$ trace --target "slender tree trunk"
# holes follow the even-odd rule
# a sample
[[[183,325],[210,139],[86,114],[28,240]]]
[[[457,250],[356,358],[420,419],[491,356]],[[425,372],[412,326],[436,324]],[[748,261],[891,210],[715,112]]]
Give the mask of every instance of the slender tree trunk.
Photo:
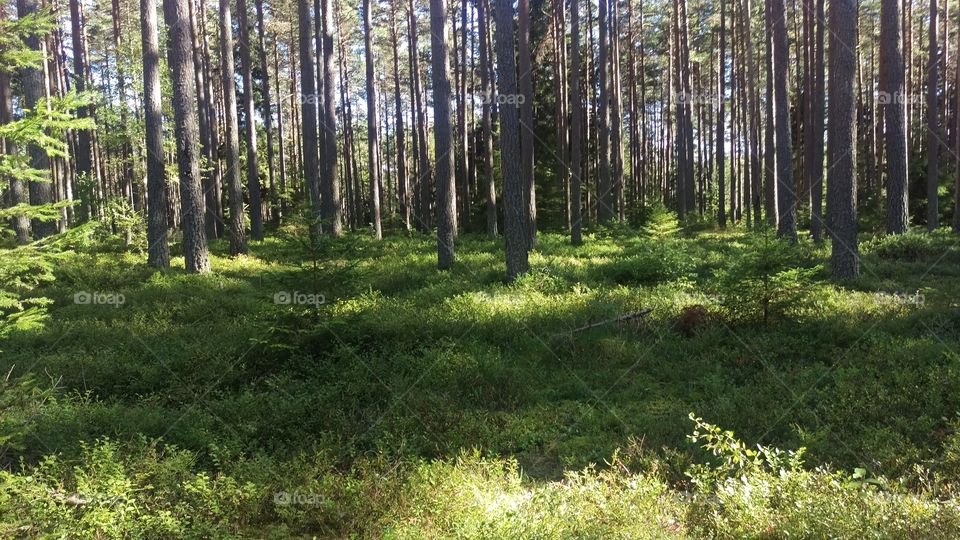
[[[892,234],[902,234],[908,230],[908,214],[907,167],[904,108],[904,79],[900,32],[900,0],[881,0],[881,61],[882,97],[886,99],[885,110],[885,138],[887,154],[886,170],[887,176],[887,233]]]
[[[519,107],[512,103],[505,103],[499,108],[500,118],[501,168],[503,175],[505,210],[505,249],[508,280],[512,280],[529,270],[528,260],[527,213],[525,208],[524,191],[525,185],[522,177],[521,158],[518,151],[521,147]],[[505,96],[516,96],[518,92],[516,69],[514,39],[514,12],[511,0],[496,0],[494,13],[495,21],[495,44],[497,59],[497,72],[500,93]]]
[[[167,238],[167,188],[163,142],[161,91],[159,67],[159,54],[156,7],[153,0],[141,0],[140,7],[143,60],[144,100],[147,182],[147,221],[148,265],[158,268],[168,268],[170,264],[170,255]]]
[[[571,159],[571,167],[570,171],[572,179],[571,194],[571,243],[576,246],[582,245],[581,184],[581,150],[582,108],[580,73],[581,55],[580,47],[579,10],[579,0],[571,0],[571,67],[569,81],[569,89],[571,113],[570,129]]]
[[[330,0],[321,0],[323,15],[322,41],[323,49],[323,93],[321,117],[325,135],[322,139],[322,150],[320,154],[320,184],[322,192],[322,214],[324,225],[328,227],[328,234],[338,238],[342,233],[342,226],[340,188],[337,173],[337,138],[333,60],[334,49],[333,34],[333,10]]]
[[[828,230],[832,240],[831,268],[834,279],[841,280],[856,278],[859,274],[859,262],[857,242],[856,111],[854,100],[854,84],[857,61],[856,52],[858,13],[856,0],[831,0],[829,9],[830,39],[829,47],[830,57],[829,99],[831,116],[828,125],[828,161],[831,165],[827,174],[827,201],[829,225]]]
[[[299,57],[301,74],[300,81],[301,91],[300,95],[302,140],[303,172],[311,206],[311,235],[317,237],[323,216],[321,209],[320,188],[320,173],[317,113],[317,101],[318,93],[315,86],[314,67],[314,58],[312,48],[312,30],[309,0],[298,0]]]
[[[534,146],[533,95],[532,72],[530,44],[530,12],[529,0],[518,0],[519,13],[518,36],[519,80],[519,96],[523,96],[520,105],[520,124],[521,176],[525,206],[526,229],[528,241],[527,250],[535,248],[536,242],[536,198],[534,160]]]
[[[396,3],[391,1],[390,5],[391,23],[391,42],[393,53],[394,94],[395,110],[396,159],[397,182],[401,216],[405,230],[409,231],[411,226],[409,183],[407,176],[406,152],[399,65],[399,54],[397,34]]]
[[[608,35],[610,42],[610,79],[609,83],[610,99],[610,145],[611,167],[611,200],[615,209],[615,215],[618,220],[622,221],[625,217],[623,210],[624,183],[623,178],[622,120],[621,113],[622,109],[619,36],[620,38],[619,13],[616,0],[611,2]]]
[[[39,106],[46,95],[44,73],[43,68],[27,67],[20,70],[19,79],[23,94],[23,106],[32,110]],[[54,203],[54,190],[52,181],[46,182],[29,182],[29,201],[31,205],[46,205]],[[30,167],[37,170],[52,172],[49,157],[44,149],[35,145],[29,145],[28,150]],[[31,222],[34,239],[41,239],[57,233],[58,227],[56,220],[45,221],[35,218]],[[38,0],[17,0],[17,9],[18,17],[22,19],[39,11]],[[24,43],[28,49],[39,53],[43,51],[39,36],[31,35],[24,38]]]
[[[771,2],[765,0],[764,4],[765,24],[765,79],[766,85],[765,96],[764,171],[765,169],[764,187],[765,207],[768,225],[775,228],[779,227],[778,187],[776,161],[774,98],[773,82],[774,76],[773,72],[772,29],[772,9]]]
[[[13,93],[11,83],[11,74],[0,70],[0,126],[13,121]],[[7,202],[10,207],[28,203],[27,196],[23,182],[11,176],[8,180],[9,189]],[[29,242],[29,219],[23,215],[16,215],[10,219],[18,244],[25,244]],[[15,154],[17,150],[13,142],[0,139],[0,153],[5,153],[11,155]],[[0,21],[4,18],[4,11],[0,8]]]
[[[609,144],[610,140],[609,125],[609,84],[608,80],[609,58],[608,18],[609,12],[609,0],[599,0],[598,9],[599,55],[597,65],[599,90],[598,101],[599,111],[597,120],[599,172],[598,181],[597,211],[600,224],[606,224],[613,218],[613,194],[611,182]]]
[[[230,255],[237,255],[247,253],[247,246],[244,227],[243,192],[240,174],[238,108],[235,88],[234,47],[230,0],[220,0],[220,30],[221,68],[225,133],[226,177],[230,201]]]
[[[776,135],[776,162],[779,222],[778,223],[778,235],[793,242],[797,241],[796,224],[796,197],[793,173],[791,130],[788,90],[787,86],[789,57],[787,33],[785,21],[785,0],[771,0],[773,63],[775,123]]]
[[[479,44],[482,104],[482,113],[481,126],[482,132],[485,181],[487,235],[496,236],[498,231],[497,201],[494,170],[492,126],[492,104],[494,99],[493,80],[492,53],[488,47],[489,23],[486,0],[476,0],[477,4],[480,37]]]
[[[82,19],[82,12],[79,0],[70,0],[71,26],[74,73],[74,88],[79,93],[86,91],[86,63],[83,44],[83,33],[84,23]],[[92,162],[91,139],[89,131],[80,129],[76,134],[76,148],[74,152],[76,174],[80,182],[86,182],[92,179]],[[89,219],[91,212],[91,202],[85,196],[80,204],[81,222]],[[89,107],[80,107],[77,112],[77,118],[87,118],[90,114]]]
[[[438,252],[438,267],[442,270],[450,269],[454,262],[454,249],[456,222],[455,189],[453,143],[453,133],[450,110],[451,102],[451,84],[449,74],[449,53],[447,37],[447,8],[445,0],[430,0],[430,17],[434,121],[434,136],[437,218]]]
[[[268,167],[268,179],[269,193],[268,208],[273,207],[274,222],[278,224],[280,215],[277,209],[277,192],[275,182],[272,105],[269,70],[266,51],[263,0],[255,0],[255,5],[257,20],[258,44],[258,55],[262,71],[261,75],[262,115],[264,119],[266,138],[266,148]],[[279,70],[274,74],[279,79]],[[280,112],[278,107],[278,117]]]
[[[930,0],[928,86],[928,98],[927,121],[928,127],[927,144],[927,227],[930,232],[937,228],[939,219],[938,204],[938,153],[941,139],[939,131],[938,97],[937,93],[938,83],[938,41],[937,36],[938,26],[937,17],[938,11],[937,0]]]
[[[468,69],[466,60],[467,42],[467,29],[469,22],[467,14],[467,0],[461,0],[460,5],[461,33],[459,59],[457,102],[457,128],[456,133],[457,141],[456,159],[457,181],[460,204],[457,210],[458,214],[458,226],[465,231],[469,229],[470,219],[471,197],[469,177],[469,161],[467,127],[467,114],[466,107],[467,101],[466,84]],[[456,48],[454,54],[455,59],[457,55]]]
[[[286,178],[287,170],[284,133],[283,102],[282,95],[280,91],[280,74],[279,49],[278,45],[279,41],[279,36],[274,33],[274,70],[275,76],[274,83],[277,100],[277,124],[278,146],[279,168],[279,194],[274,196],[274,202],[276,206],[275,222],[279,223],[282,219],[286,209],[285,207],[287,184]]]
[[[725,0],[720,0],[721,23],[719,36],[718,79],[717,133],[716,144],[716,153],[718,184],[718,223],[721,228],[726,228],[725,191],[725,120],[724,116],[726,87],[725,83],[726,75],[726,7]]]
[[[252,55],[249,36],[248,10],[246,0],[237,0],[240,61],[242,65],[242,71],[246,145],[246,166],[252,239],[256,241],[262,241],[264,236],[263,225],[263,216],[257,152],[257,137],[255,115],[255,102],[254,97]]]
[[[169,30],[168,41],[168,61],[172,69],[173,103],[181,204],[181,226],[183,230],[183,243],[186,269],[188,273],[202,273],[211,270],[204,226],[204,202],[199,171],[199,139],[195,106],[196,98],[189,9],[188,0],[163,0],[165,22]]]
[[[362,0],[366,75],[367,131],[368,161],[368,171],[370,195],[370,210],[374,236],[377,240],[382,239],[382,232],[380,212],[380,192],[379,187],[381,174],[381,170],[379,157],[378,106],[377,94],[375,84],[371,16],[371,0]]]

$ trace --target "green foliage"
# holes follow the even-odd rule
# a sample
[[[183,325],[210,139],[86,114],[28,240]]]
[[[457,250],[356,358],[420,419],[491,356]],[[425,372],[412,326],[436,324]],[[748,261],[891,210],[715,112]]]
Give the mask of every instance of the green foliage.
[[[940,229],[932,233],[922,233],[914,231],[899,235],[889,235],[877,236],[863,243],[861,249],[864,254],[873,255],[885,260],[912,261],[930,260],[931,262],[943,257],[950,257],[952,263],[958,260],[956,249],[943,250],[943,241],[949,241],[952,235],[949,229]]]
[[[5,71],[11,73],[20,68],[40,65],[43,60],[42,52],[30,50],[25,44],[23,40],[31,36],[41,36],[50,32],[55,28],[55,22],[49,7],[24,17],[0,19],[0,71]]]
[[[740,322],[761,322],[766,325],[772,318],[782,316],[792,309],[798,308],[813,288],[814,278],[822,269],[801,249],[787,241],[774,238],[768,230],[761,238],[748,239],[739,254],[733,258],[729,265],[717,274],[722,307],[730,320]]]
[[[362,234],[310,242],[305,225],[286,227],[242,257],[228,258],[226,240],[212,243],[214,273],[187,276],[178,257],[169,272],[150,269],[137,249],[125,246],[122,228],[94,222],[30,246],[48,256],[51,280],[23,284],[20,296],[52,300],[39,325],[11,328],[1,346],[0,369],[10,373],[0,428],[6,437],[0,507],[0,537],[27,525],[21,536],[235,537],[556,538],[585,537],[956,537],[960,371],[955,349],[960,348],[955,299],[960,292],[960,273],[951,264],[933,265],[883,259],[869,252],[863,264],[883,264],[853,285],[838,288],[814,270],[827,252],[809,244],[769,246],[764,239],[736,230],[686,237],[675,231],[657,237],[633,234],[627,229],[591,236],[578,248],[561,235],[540,234],[530,275],[505,285],[498,240],[464,234],[458,241],[458,264],[447,273],[435,270],[435,239],[427,235],[389,236],[379,243]],[[773,289],[780,306],[765,325],[712,324],[736,277],[782,273],[797,268],[809,271],[804,291],[791,300]],[[711,318],[694,333],[675,332],[677,318],[691,306],[708,306]],[[704,449],[687,444],[689,410],[703,411],[739,436],[701,422],[696,437]],[[127,298],[121,306],[78,305],[77,291],[113,292]],[[277,291],[324,294],[326,302],[316,305],[275,304]],[[924,291],[925,303],[903,307],[878,296],[878,292]],[[71,505],[67,497],[119,493],[125,503]],[[615,318],[646,308],[654,309],[642,322],[617,323]],[[931,238],[936,250],[948,253],[954,237],[938,233]],[[760,321],[756,292],[748,302]]]
[[[0,260],[0,340],[15,330],[28,330],[40,328],[46,317],[46,310],[51,302],[48,298],[37,295],[35,291],[41,285],[54,281],[54,258],[50,253],[36,246],[29,245],[1,251]]]

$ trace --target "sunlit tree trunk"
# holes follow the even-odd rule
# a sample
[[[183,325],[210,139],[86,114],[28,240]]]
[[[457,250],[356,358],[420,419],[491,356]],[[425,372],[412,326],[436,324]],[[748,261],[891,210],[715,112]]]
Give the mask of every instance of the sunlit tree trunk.
[[[222,88],[223,98],[225,137],[226,178],[230,201],[230,217],[229,238],[231,255],[247,253],[247,246],[244,227],[243,192],[240,172],[238,115],[234,73],[234,46],[230,0],[220,0],[220,35]]]
[[[856,108],[854,103],[857,35],[858,10],[856,0],[831,0],[829,9],[830,39],[829,47],[830,63],[829,95],[830,111],[828,142],[828,153],[827,196],[828,231],[832,240],[831,268],[833,277],[840,280],[857,278],[859,272],[859,260],[857,244]]]
[[[159,68],[159,54],[156,7],[153,0],[140,0],[140,7],[142,47],[143,54],[144,106],[147,176],[147,225],[148,265],[158,268],[167,268],[170,264],[170,255],[167,238],[167,188],[163,142],[161,87]]]
[[[181,204],[181,225],[183,232],[183,245],[187,273],[201,273],[211,270],[204,224],[204,202],[199,171],[199,139],[196,114],[196,100],[189,6],[188,0],[163,0],[165,22],[169,30],[168,43],[168,61],[172,71],[173,103]]]
[[[528,271],[528,257],[527,214],[525,206],[520,150],[520,127],[519,108],[515,103],[505,103],[499,108],[500,118],[501,168],[503,176],[505,227],[504,231],[507,273],[508,280],[512,280]],[[516,96],[518,92],[516,69],[514,39],[514,12],[511,0],[496,0],[494,13],[495,21],[495,44],[497,59],[498,88],[502,96]]]
[[[434,136],[437,219],[438,251],[438,267],[442,270],[450,268],[454,262],[454,250],[456,219],[453,138],[450,109],[451,103],[451,85],[449,73],[449,53],[447,37],[447,9],[445,0],[430,0],[430,19],[434,120]]]
[[[900,0],[881,0],[881,97],[887,102],[884,106],[886,159],[887,217],[887,233],[892,234],[905,233],[908,229],[908,213],[907,166],[904,106],[904,79],[900,32]]]

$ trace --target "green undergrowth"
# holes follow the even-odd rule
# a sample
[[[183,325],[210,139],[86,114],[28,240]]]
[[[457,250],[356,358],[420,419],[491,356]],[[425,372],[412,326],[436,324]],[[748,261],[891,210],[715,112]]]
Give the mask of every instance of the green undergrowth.
[[[956,493],[960,476],[960,311],[960,252],[950,231],[862,239],[863,277],[839,287],[828,280],[829,246],[781,244],[770,232],[716,231],[681,226],[667,213],[652,211],[643,230],[615,228],[590,234],[579,248],[558,234],[540,234],[528,276],[506,284],[501,241],[462,234],[453,270],[437,272],[435,238],[392,234],[380,243],[359,234],[312,244],[298,227],[278,231],[244,257],[227,258],[225,242],[214,243],[213,274],[184,275],[180,258],[164,273],[147,268],[141,246],[95,228],[73,231],[46,246],[3,250],[0,340],[0,536],[107,537],[378,537],[409,538],[878,537],[957,537]],[[713,430],[713,424],[736,431],[738,439]],[[691,410],[711,422],[689,423]]]

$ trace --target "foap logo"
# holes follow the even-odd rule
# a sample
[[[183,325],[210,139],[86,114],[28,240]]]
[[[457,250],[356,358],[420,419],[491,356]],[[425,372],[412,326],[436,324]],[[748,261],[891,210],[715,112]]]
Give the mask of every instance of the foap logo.
[[[505,105],[509,105],[518,106],[524,104],[526,97],[522,94],[494,94],[488,91],[481,94],[481,103],[485,105],[495,104],[500,106]]]
[[[878,303],[891,305],[919,307],[925,305],[925,298],[923,294],[918,291],[912,294],[908,293],[890,293],[882,292],[876,293],[876,298]]]
[[[298,291],[278,291],[273,296],[274,303],[278,305],[311,305],[317,307],[326,303],[325,295],[321,293],[309,293]]]
[[[274,494],[274,504],[278,506],[319,506],[324,499],[321,495],[313,493],[306,493],[279,491]]]
[[[73,300],[76,305],[84,305],[107,306],[119,307],[125,303],[125,297],[122,293],[106,292],[97,292],[79,291],[74,294]]]

